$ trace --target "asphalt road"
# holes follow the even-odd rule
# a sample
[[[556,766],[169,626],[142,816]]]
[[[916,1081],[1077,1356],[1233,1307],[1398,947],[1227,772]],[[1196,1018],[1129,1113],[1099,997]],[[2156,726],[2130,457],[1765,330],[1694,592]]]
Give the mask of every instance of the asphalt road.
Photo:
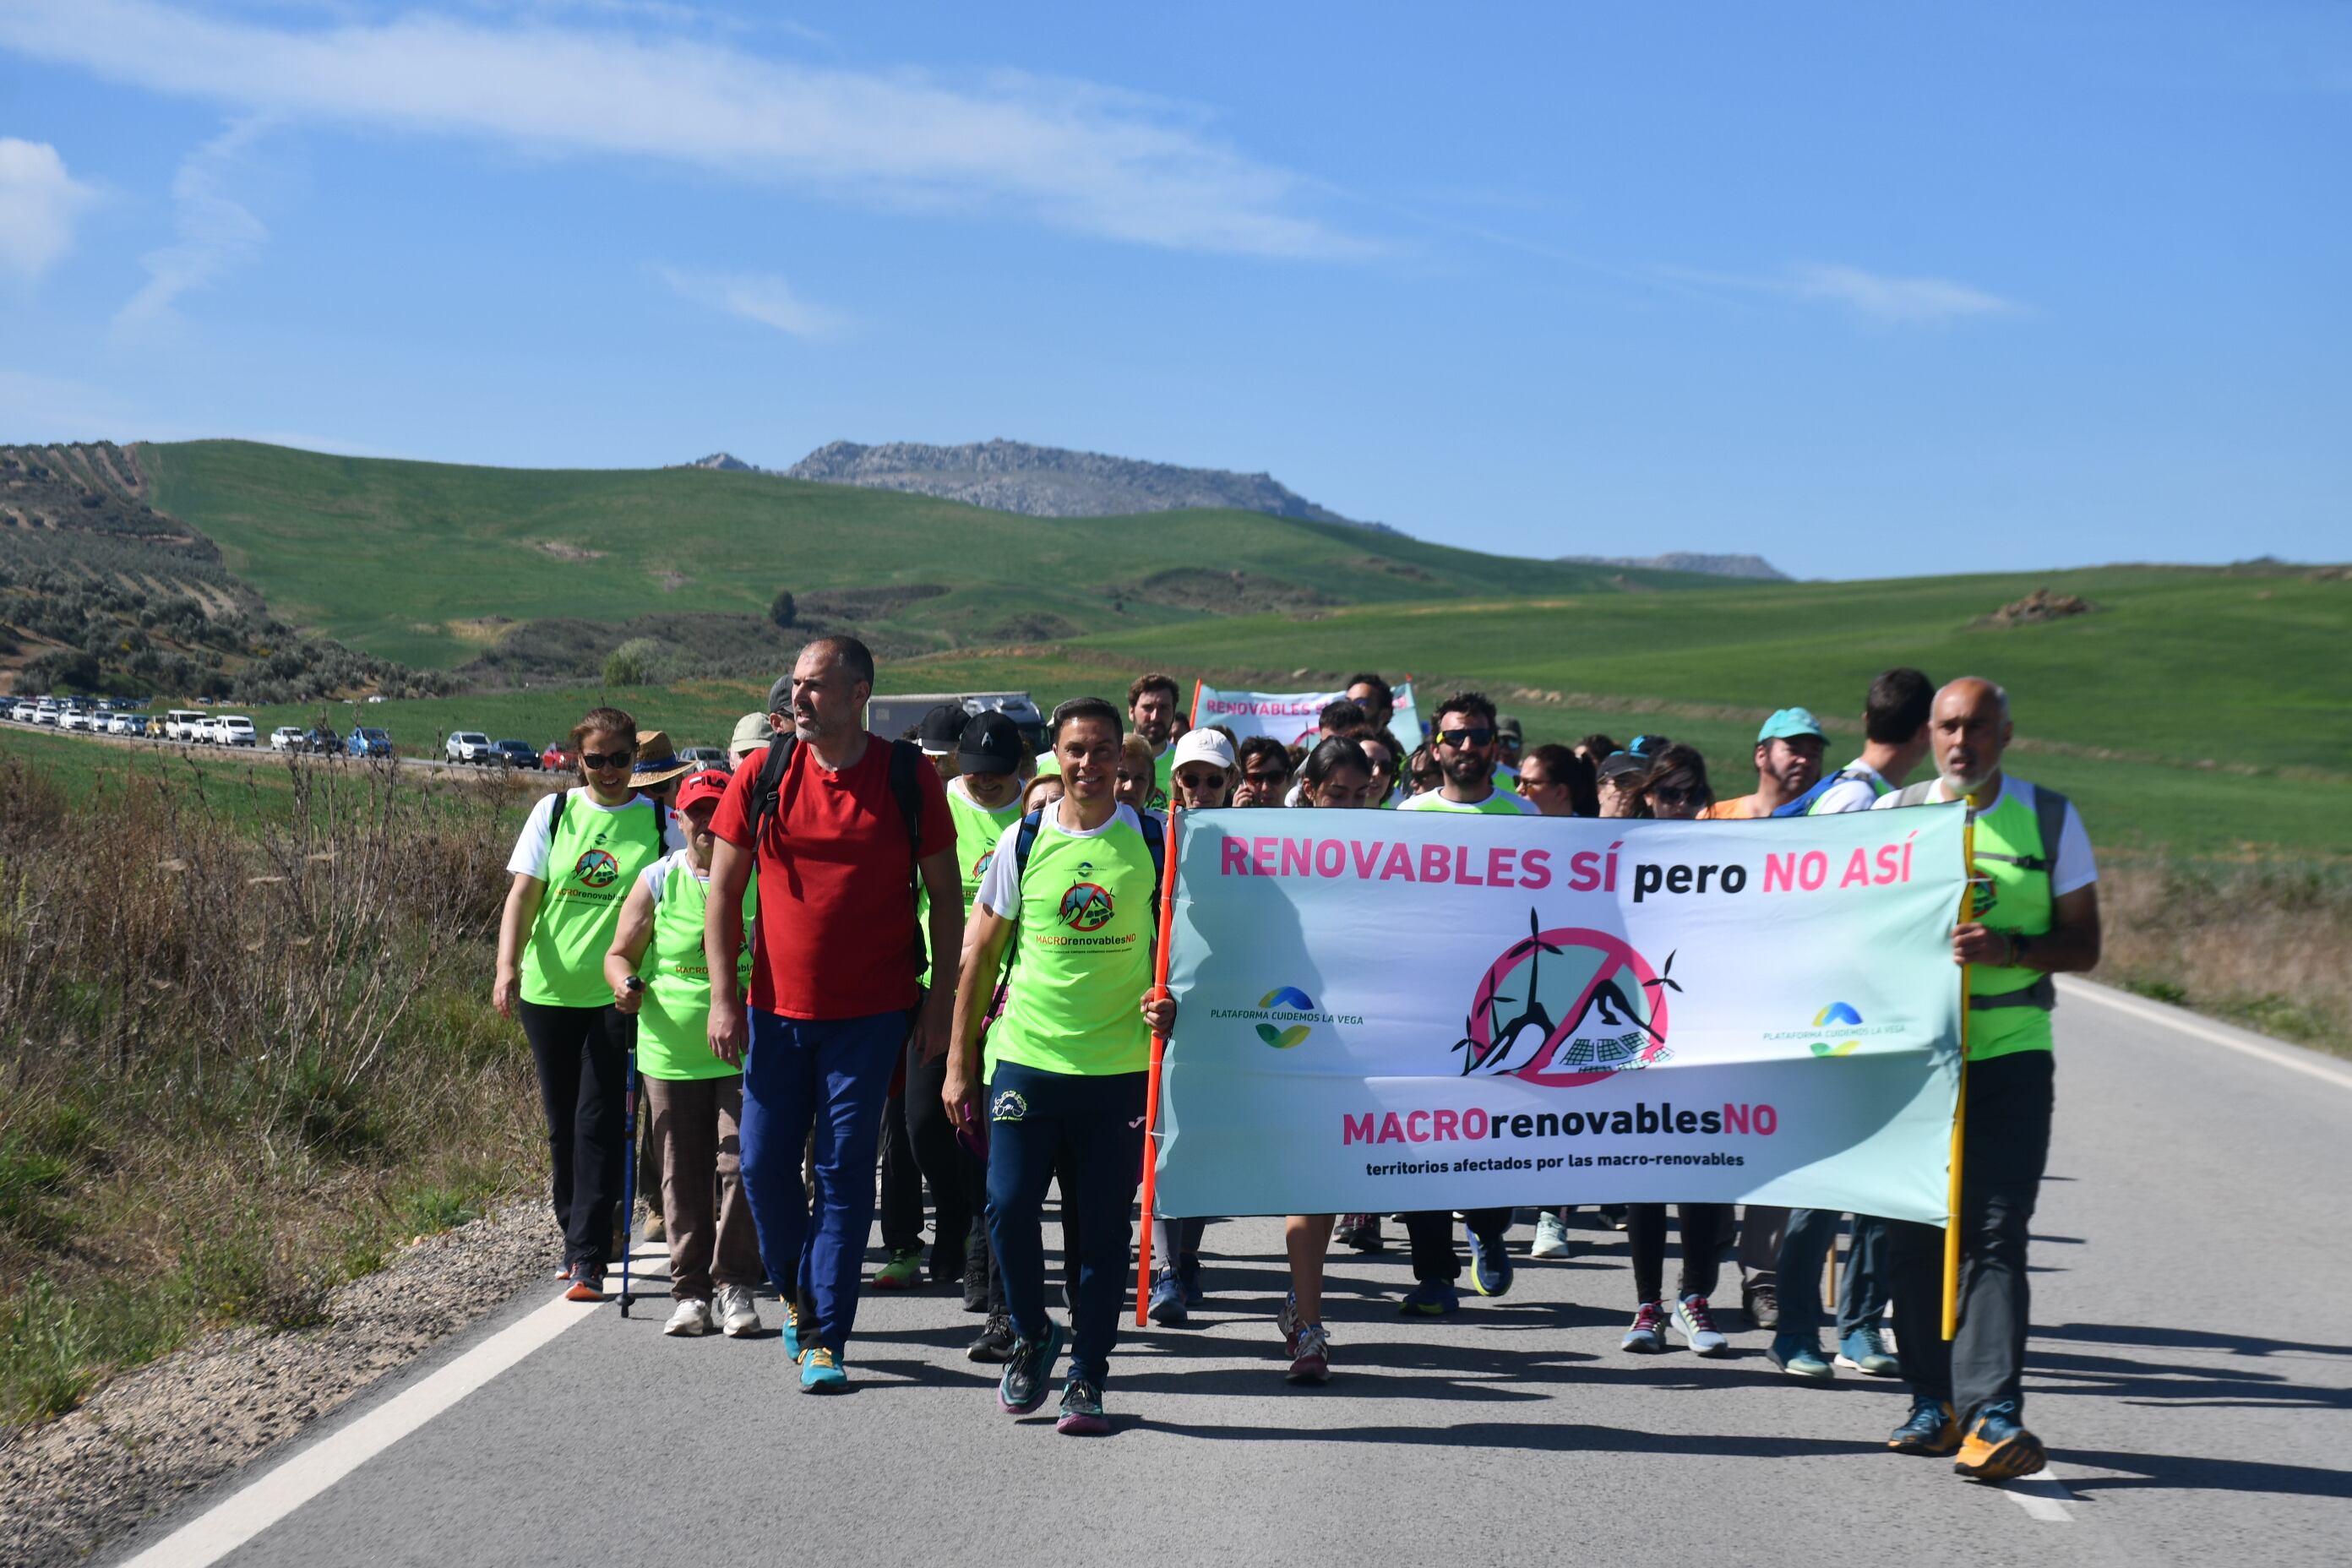
[[[2167,1010],[2074,993],[2060,1012],[2060,1104],[2052,1169],[2037,1220],[2029,1419],[2053,1448],[2051,1479],[1998,1489],[1879,1447],[1905,1409],[1898,1384],[1845,1373],[1827,1388],[1791,1384],[1761,1357],[1762,1334],[1738,1332],[1728,1359],[1625,1357],[1615,1347],[1633,1302],[1621,1237],[1586,1229],[1574,1259],[1521,1266],[1517,1289],[1441,1323],[1400,1321],[1391,1303],[1411,1280],[1402,1256],[1334,1258],[1329,1310],[1337,1375],[1319,1391],[1286,1387],[1270,1319],[1284,1286],[1271,1220],[1213,1226],[1205,1326],[1129,1332],[1114,1363],[1109,1438],[1076,1440],[996,1410],[988,1372],[960,1354],[975,1324],[946,1292],[866,1299],[845,1397],[803,1397],[776,1341],[665,1340],[658,1299],[625,1321],[613,1308],[554,1308],[538,1287],[271,1460],[144,1529],[111,1560],[264,1564],[744,1563],[1133,1562],[1169,1563],[1853,1562],[1899,1563],[2343,1563],[2352,1556],[2352,1069]]]
[[[279,752],[268,746],[267,732],[254,747],[202,744],[135,736],[104,735],[32,725],[0,719],[0,732],[27,732],[72,739],[111,747],[170,752],[198,760],[278,763],[291,761],[306,765],[362,764],[341,753],[321,754],[305,752]],[[509,771],[495,765],[454,763],[436,758],[397,755],[390,759],[398,767],[449,777],[497,777]],[[515,778],[546,790],[572,781],[566,775],[523,768],[511,771]]]

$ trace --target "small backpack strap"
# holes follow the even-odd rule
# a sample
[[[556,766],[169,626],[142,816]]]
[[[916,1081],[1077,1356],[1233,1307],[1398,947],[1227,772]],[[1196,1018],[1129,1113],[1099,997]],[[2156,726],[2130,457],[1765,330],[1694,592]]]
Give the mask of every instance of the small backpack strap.
[[[1895,797],[1894,808],[1910,807],[1928,804],[1932,801],[1933,794],[1938,781],[1932,779],[1920,783],[1908,785],[1897,792]]]
[[[910,888],[920,894],[920,834],[922,802],[917,770],[926,763],[918,743],[893,740],[888,767],[888,784],[898,808],[908,846]]]
[[[782,784],[787,773],[797,737],[792,731],[772,737],[763,758],[753,793],[751,832],[751,847],[755,855],[769,821],[777,814]]]
[[[1154,940],[1158,931],[1160,893],[1165,882],[1165,834],[1162,820],[1149,810],[1136,813],[1154,869],[1154,885],[1148,906]]]
[[[2036,784],[2036,820],[2041,840],[2041,868],[2046,873],[2055,868],[2070,802],[2064,795]]]

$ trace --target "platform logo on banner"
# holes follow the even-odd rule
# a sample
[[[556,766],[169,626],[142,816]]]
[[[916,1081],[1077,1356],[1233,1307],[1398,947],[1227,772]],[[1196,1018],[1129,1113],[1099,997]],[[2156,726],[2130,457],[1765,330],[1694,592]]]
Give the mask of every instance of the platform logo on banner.
[[[1669,1059],[1667,993],[1683,990],[1672,974],[1674,953],[1654,970],[1643,955],[1616,935],[1583,928],[1542,929],[1537,910],[1529,910],[1529,936],[1513,943],[1486,969],[1473,995],[1463,1037],[1454,1044],[1463,1076],[1513,1076],[1547,1088],[1575,1088]]]

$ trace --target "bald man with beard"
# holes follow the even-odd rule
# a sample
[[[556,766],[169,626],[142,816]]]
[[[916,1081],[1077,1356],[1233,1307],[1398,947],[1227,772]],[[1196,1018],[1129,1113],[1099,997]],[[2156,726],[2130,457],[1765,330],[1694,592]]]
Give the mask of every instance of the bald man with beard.
[[[1957,1337],[1948,1344],[1940,1335],[1943,1232],[1908,1221],[1892,1225],[1894,1301],[1902,1369],[1914,1400],[1911,1416],[1888,1439],[1895,1451],[1954,1458],[1957,1474],[1992,1482],[2036,1473],[2047,1461],[2042,1443],[2022,1425],[2021,1366],[2029,1323],[2028,1232],[2046,1161],[2053,1108],[2053,973],[2089,972],[2099,962],[2101,941],[2095,863],[2078,814],[2063,797],[2004,773],[2003,759],[2013,734],[2007,693],[1992,682],[1969,677],[1937,691],[1928,723],[1937,778],[1880,798],[1879,809],[1965,801],[1972,826],[1972,917],[1955,926],[1953,961],[1970,969],[1960,1206],[1960,1294]]]

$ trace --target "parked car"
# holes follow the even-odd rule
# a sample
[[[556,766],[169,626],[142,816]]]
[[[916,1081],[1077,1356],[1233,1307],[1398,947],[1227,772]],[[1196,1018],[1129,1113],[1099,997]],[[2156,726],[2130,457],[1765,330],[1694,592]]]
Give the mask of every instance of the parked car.
[[[272,731],[269,739],[270,750],[280,752],[289,752],[304,749],[302,742],[304,732],[299,726],[278,726]]]
[[[541,753],[541,768],[546,771],[573,772],[576,767],[576,753],[568,740],[557,740],[549,743]]]
[[[337,731],[323,726],[303,731],[296,749],[317,754],[334,754],[342,752],[342,739]]]
[[[540,771],[541,766],[539,752],[520,740],[503,739],[493,742],[490,758],[507,767]]]
[[[192,744],[200,738],[196,732],[207,716],[195,710],[168,710],[163,718],[163,733],[165,739]]]
[[[33,722],[39,704],[32,699],[19,699],[10,705],[9,717],[13,721],[28,724]]]
[[[79,707],[68,707],[62,710],[56,722],[62,732],[80,732],[88,728],[89,715]]]
[[[731,761],[725,751],[719,748],[705,746],[687,747],[677,753],[679,761],[689,763],[698,769],[715,769],[724,772],[731,772]]]
[[[107,733],[121,736],[136,736],[142,732],[143,723],[136,715],[127,711],[117,711],[108,716]]]
[[[259,744],[258,731],[249,717],[242,715],[224,715],[215,721],[214,728],[220,743],[232,746],[254,747]]]
[[[37,703],[34,722],[38,725],[57,727],[60,725],[63,713],[62,706],[51,699],[43,699]]]
[[[348,756],[392,758],[394,752],[388,733],[380,728],[360,726],[354,728],[346,741],[344,749]]]
[[[448,735],[445,742],[445,759],[447,763],[478,764],[499,760],[491,755],[493,746],[490,738],[482,731],[456,731]]]

